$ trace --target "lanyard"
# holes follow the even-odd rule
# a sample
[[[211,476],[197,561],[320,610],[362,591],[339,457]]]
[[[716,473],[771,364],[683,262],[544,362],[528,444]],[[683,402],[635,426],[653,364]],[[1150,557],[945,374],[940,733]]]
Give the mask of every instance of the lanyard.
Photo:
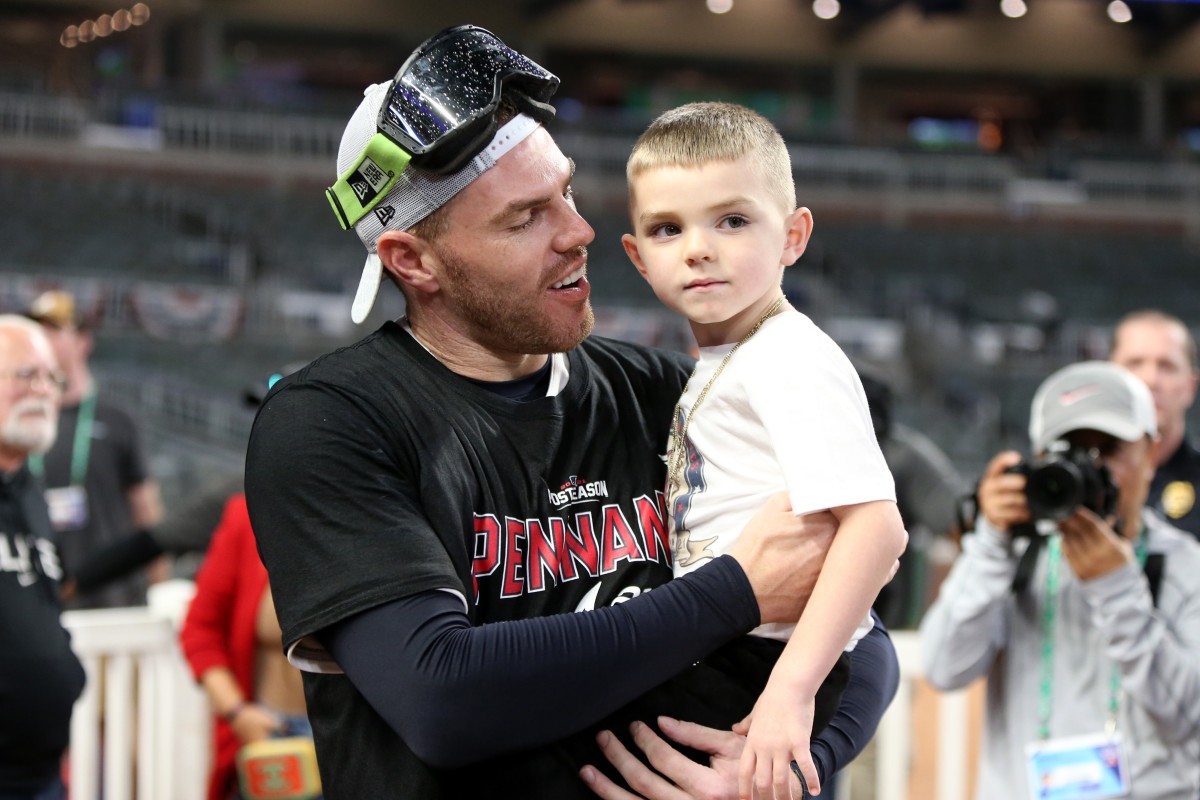
[[[1053,708],[1054,642],[1060,572],[1062,558],[1061,535],[1057,533],[1047,538],[1047,549],[1046,596],[1042,619],[1041,671],[1038,702],[1039,738],[1044,741],[1050,737],[1050,721]],[[1115,733],[1121,688],[1118,669],[1114,663],[1110,672],[1106,732]],[[1144,566],[1147,557],[1146,540],[1146,529],[1144,525],[1135,544],[1135,553],[1139,564]]]
[[[70,485],[83,485],[86,476],[91,444],[96,400],[95,393],[83,397],[80,402],[74,434],[70,475]],[[40,477],[44,475],[44,456],[39,453],[28,458],[29,467],[34,474]]]

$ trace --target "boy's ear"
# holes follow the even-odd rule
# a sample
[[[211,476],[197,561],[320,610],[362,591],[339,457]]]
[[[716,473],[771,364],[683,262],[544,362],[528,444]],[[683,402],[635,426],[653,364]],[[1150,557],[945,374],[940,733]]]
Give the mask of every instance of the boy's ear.
[[[786,238],[784,250],[781,257],[782,266],[790,266],[804,254],[813,228],[813,218],[809,209],[805,207],[799,207],[786,218]]]
[[[640,274],[645,278],[648,273],[640,256],[635,235],[626,233],[622,235],[621,241],[628,257]]]
[[[377,240],[377,252],[383,267],[399,284],[410,286],[419,291],[428,292],[435,291],[439,286],[437,272],[430,267],[429,258],[432,254],[429,242],[406,231],[385,231]]]

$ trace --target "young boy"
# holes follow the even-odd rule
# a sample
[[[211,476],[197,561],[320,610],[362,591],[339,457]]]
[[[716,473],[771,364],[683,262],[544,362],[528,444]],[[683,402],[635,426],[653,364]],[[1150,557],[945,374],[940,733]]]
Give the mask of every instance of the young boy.
[[[736,533],[768,496],[786,489],[796,515],[831,509],[840,526],[808,606],[796,626],[762,626],[754,634],[786,641],[754,710],[735,730],[749,734],[739,770],[742,796],[788,797],[792,769],[798,769],[813,795],[821,790],[808,739],[832,714],[838,691],[818,710],[815,698],[821,684],[870,626],[869,609],[908,539],[895,504],[894,484],[875,439],[863,388],[851,363],[831,339],[785,302],[781,287],[783,269],[802,255],[813,227],[811,211],[796,204],[790,161],[783,138],[767,120],[747,108],[723,103],[695,103],[662,114],[638,140],[626,166],[634,233],[622,237],[627,254],[664,304],[688,318],[701,355],[677,407],[668,452],[668,505],[677,576],[729,550]]]

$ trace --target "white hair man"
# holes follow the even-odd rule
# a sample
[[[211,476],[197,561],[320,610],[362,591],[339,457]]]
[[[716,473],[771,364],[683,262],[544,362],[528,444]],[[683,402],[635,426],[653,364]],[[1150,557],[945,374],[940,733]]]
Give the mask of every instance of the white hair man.
[[[0,626],[5,632],[5,645],[0,655],[0,731],[0,797],[34,800],[65,800],[60,761],[68,743],[71,710],[85,683],[83,668],[70,648],[68,635],[59,621],[58,582],[62,576],[45,501],[26,463],[30,454],[46,451],[54,441],[64,379],[47,338],[37,324],[23,317],[0,315]]]

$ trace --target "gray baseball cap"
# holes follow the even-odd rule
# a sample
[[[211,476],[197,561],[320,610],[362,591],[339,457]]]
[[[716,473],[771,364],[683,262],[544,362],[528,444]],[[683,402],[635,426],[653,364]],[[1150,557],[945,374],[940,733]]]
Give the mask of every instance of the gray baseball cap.
[[[1144,383],[1123,367],[1104,361],[1087,361],[1065,367],[1052,374],[1039,387],[1032,401],[1029,430],[1031,445],[1035,452],[1045,451],[1053,442],[1076,430],[1096,430],[1126,441],[1136,441],[1146,435],[1157,436],[1156,413],[1151,393]]]

